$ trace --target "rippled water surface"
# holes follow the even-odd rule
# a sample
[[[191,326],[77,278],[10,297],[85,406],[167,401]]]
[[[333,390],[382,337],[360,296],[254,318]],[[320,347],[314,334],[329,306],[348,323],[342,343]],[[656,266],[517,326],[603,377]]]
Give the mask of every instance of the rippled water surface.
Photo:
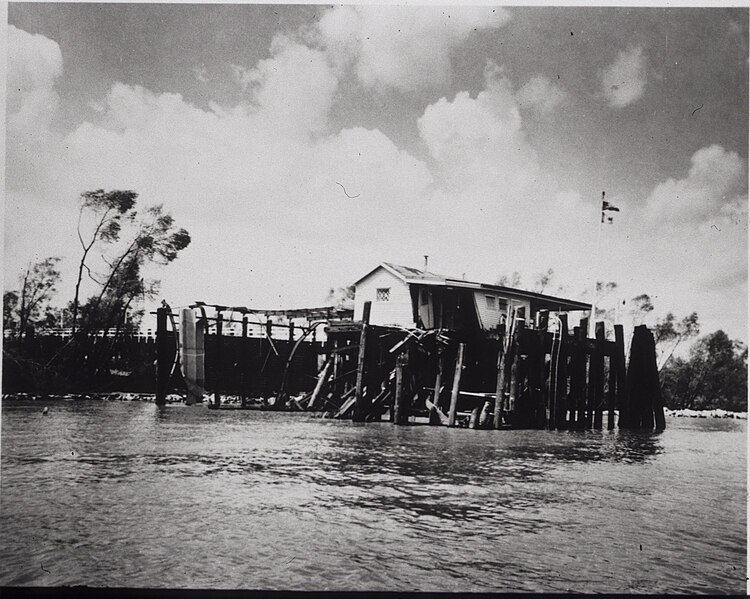
[[[362,425],[314,419],[304,414],[210,411],[203,406],[157,406],[147,403],[76,401],[50,403],[50,415],[43,416],[40,402],[3,402],[0,507],[0,584],[335,590],[702,592],[746,592],[746,421],[668,419],[668,429],[660,434],[613,432],[483,431],[422,426],[397,427],[387,423]]]

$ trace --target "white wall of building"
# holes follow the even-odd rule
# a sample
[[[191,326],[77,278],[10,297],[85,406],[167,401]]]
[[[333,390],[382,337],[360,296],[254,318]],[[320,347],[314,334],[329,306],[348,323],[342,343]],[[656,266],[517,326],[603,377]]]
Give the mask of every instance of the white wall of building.
[[[371,306],[370,323],[376,325],[396,325],[410,327],[414,327],[411,299],[408,285],[381,266],[368,276],[357,284],[355,288],[354,311],[354,321],[362,320],[364,303],[368,300],[372,302]],[[389,289],[388,301],[378,300],[377,289]]]

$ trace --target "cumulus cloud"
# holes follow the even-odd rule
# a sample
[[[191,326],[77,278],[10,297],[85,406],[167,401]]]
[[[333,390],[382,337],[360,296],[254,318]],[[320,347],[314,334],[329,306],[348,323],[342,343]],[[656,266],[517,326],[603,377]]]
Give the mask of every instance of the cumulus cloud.
[[[561,192],[542,170],[537,153],[528,140],[517,97],[510,82],[501,68],[489,62],[485,71],[485,87],[473,98],[468,92],[461,92],[452,100],[443,98],[427,107],[418,122],[419,130],[432,159],[439,186],[431,195],[429,229],[438,244],[452,248],[456,272],[468,262],[472,269],[470,276],[491,282],[502,271],[541,272],[553,266],[573,290],[584,283],[586,274],[580,269],[581,257],[592,251],[597,213],[593,202],[587,202],[575,191]]]
[[[548,114],[561,105],[568,101],[569,95],[562,87],[554,83],[548,78],[544,76],[534,76],[525,83],[519,90],[517,94],[519,105],[522,109],[530,109],[542,114]]]
[[[60,152],[60,137],[52,127],[58,114],[59,97],[54,85],[63,72],[63,58],[57,43],[41,35],[32,35],[9,24],[8,37],[6,112],[6,191],[17,190],[27,193],[50,190],[47,183],[53,181],[56,170],[55,161]]]
[[[424,160],[402,149],[378,129],[361,127],[333,130],[329,118],[345,74],[331,51],[278,36],[266,59],[234,71],[246,94],[237,105],[199,108],[177,93],[156,93],[144,87],[114,83],[104,97],[95,99],[91,118],[66,133],[54,133],[51,120],[18,118],[13,136],[9,132],[6,250],[6,265],[24,265],[30,257],[65,254],[73,268],[78,249],[75,234],[75,201],[81,191],[102,187],[136,189],[145,204],[161,202],[193,236],[193,242],[164,278],[163,295],[175,306],[199,299],[272,308],[321,303],[328,287],[349,283],[382,259],[419,265],[422,254],[429,254],[435,270],[491,282],[500,272],[542,272],[551,267],[573,297],[597,276],[618,280],[624,289],[670,298],[677,312],[698,309],[703,320],[719,304],[742,320],[747,278],[747,195],[741,158],[719,146],[703,147],[693,155],[687,174],[658,184],[639,211],[622,204],[615,226],[605,229],[608,252],[618,257],[609,273],[589,271],[599,219],[599,196],[588,198],[575,189],[563,190],[549,177],[526,133],[524,106],[543,111],[556,107],[540,99],[556,87],[538,76],[516,91],[501,67],[488,63],[483,88],[476,95],[464,91],[426,106],[416,125],[425,150]],[[55,42],[23,33],[15,43],[39,48],[26,52],[16,48],[9,58],[9,80],[36,81],[34,89],[53,99],[63,65]],[[371,72],[371,85],[396,85],[411,67]],[[54,103],[37,103],[33,94],[19,100],[8,115],[48,107],[37,114],[54,114]],[[20,151],[34,130],[46,140],[32,152]],[[342,18],[361,18],[359,10],[344,6],[330,11]],[[355,64],[370,69],[355,35]],[[445,71],[439,60],[428,67]]]
[[[646,70],[646,60],[641,47],[632,47],[620,52],[614,62],[601,73],[601,79],[602,93],[612,106],[620,108],[633,103],[643,96],[647,81]]]
[[[489,63],[485,70],[485,89],[478,93],[476,98],[471,98],[468,92],[459,92],[452,101],[443,98],[428,106],[418,121],[419,131],[432,157],[446,169],[462,187],[473,181],[489,181],[500,182],[504,188],[515,189],[525,184],[537,174],[538,164],[536,153],[527,140],[518,106],[511,83],[497,65]]]
[[[182,257],[172,265],[164,291],[180,298],[223,298],[234,303],[264,305],[315,304],[328,286],[341,285],[371,263],[373,254],[395,239],[393,228],[387,229],[385,221],[395,218],[406,227],[419,225],[420,199],[433,180],[425,163],[399,148],[379,130],[358,127],[332,132],[326,126],[338,83],[337,75],[322,52],[279,37],[271,47],[271,56],[245,71],[248,98],[236,106],[211,105],[208,110],[193,106],[178,93],[154,93],[144,87],[115,83],[97,105],[101,110],[60,139],[54,155],[44,156],[36,168],[37,179],[48,179],[51,185],[34,193],[14,193],[8,196],[8,213],[15,223],[26,222],[26,234],[6,236],[6,253],[14,264],[22,264],[39,249],[36,240],[54,230],[55,243],[66,247],[65,255],[76,257],[75,210],[77,195],[87,189],[135,189],[144,204],[162,203],[190,231],[194,241]],[[339,255],[351,256],[351,274],[342,273]],[[386,232],[385,240],[372,237],[373,225]],[[271,284],[283,270],[284,285]],[[55,218],[54,214],[73,215],[73,219]],[[347,197],[337,183],[344,185],[353,199]],[[6,272],[6,281],[12,281],[16,274]],[[15,179],[16,187],[25,188],[25,182]]]
[[[318,30],[325,45],[331,52],[338,65],[345,65],[353,61],[356,74],[365,86],[373,88],[392,87],[406,92],[424,89],[437,88],[451,81],[451,52],[475,30],[483,28],[499,28],[509,19],[509,14],[501,8],[464,6],[455,10],[449,7],[383,6],[338,6],[326,12],[318,24]]]
[[[60,49],[57,43],[41,35],[32,35],[11,25],[8,28],[7,128],[10,135],[19,130],[42,132],[48,127],[57,110],[59,99],[54,87],[55,80],[61,75],[63,63]]]
[[[697,150],[691,158],[691,166],[687,177],[682,179],[669,178],[654,189],[647,201],[647,216],[653,224],[660,225],[666,222],[682,222],[688,224],[701,222],[726,210],[732,192],[744,181],[745,165],[737,153],[727,151],[719,145],[713,145]]]

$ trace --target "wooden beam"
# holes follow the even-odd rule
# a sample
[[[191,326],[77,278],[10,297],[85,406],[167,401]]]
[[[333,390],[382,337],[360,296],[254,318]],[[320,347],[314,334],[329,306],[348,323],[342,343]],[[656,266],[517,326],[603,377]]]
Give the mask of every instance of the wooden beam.
[[[221,311],[217,311],[216,324],[216,361],[215,366],[214,405],[221,406],[222,361],[223,359],[222,353],[223,334],[223,321]]]
[[[616,373],[616,404],[619,412],[618,427],[623,428],[623,423],[627,423],[627,412],[629,408],[629,402],[626,378],[626,372],[623,325],[617,324],[614,326],[615,334],[615,346],[614,365]]]
[[[506,361],[508,342],[508,336],[505,329],[505,325],[501,325],[498,347],[496,383],[496,393],[494,405],[493,420],[493,428],[500,429],[503,422],[503,415],[505,399],[506,375]]]
[[[559,340],[559,344],[556,355],[553,356],[553,362],[552,366],[555,374],[555,421],[554,426],[558,429],[567,427],[567,400],[568,382],[567,384],[568,372],[567,366],[568,352],[567,344],[568,336],[567,314],[560,314],[558,317],[560,321]]]
[[[248,316],[243,314],[242,322],[239,365],[240,369],[240,385],[241,405],[245,406],[247,402],[247,392],[249,368],[248,367],[248,342],[247,338],[248,328]]]
[[[333,363],[333,357],[329,357],[326,362],[323,369],[320,374],[314,390],[310,397],[307,408],[312,409],[323,388],[331,374]]]
[[[456,366],[455,370],[452,390],[451,401],[448,417],[449,419],[448,426],[454,426],[459,392],[460,382],[462,373],[465,347],[465,343],[460,343],[456,360]]]
[[[171,370],[170,351],[172,345],[167,335],[168,308],[158,308],[156,312],[157,316],[156,341],[157,349],[157,363],[156,392],[155,403],[158,405],[166,405],[166,398]]]
[[[449,421],[448,416],[443,413],[439,408],[428,399],[426,399],[425,402],[426,406],[431,412],[436,414],[439,420],[439,424],[447,426]]]
[[[399,355],[396,362],[395,379],[394,414],[394,424],[401,425],[408,423],[409,411],[407,403],[408,396],[404,387],[404,371],[408,366],[408,353],[405,351]]]
[[[607,395],[608,405],[608,415],[607,426],[608,430],[614,429],[615,425],[616,388],[617,382],[616,360],[614,356],[610,356],[608,359],[608,366],[609,370],[608,375],[608,391]]]
[[[597,347],[596,352],[592,355],[591,370],[590,376],[593,378],[594,398],[594,419],[593,424],[596,429],[602,429],[604,394],[604,349],[605,333],[604,322],[600,321],[595,324],[595,332]]]
[[[364,422],[369,411],[366,398],[363,392],[365,371],[366,350],[370,315],[371,311],[371,302],[367,300],[364,304],[359,349],[355,397],[355,408],[353,417],[353,421]]]
[[[440,412],[439,405],[442,388],[442,381],[444,365],[442,345],[438,345],[436,350],[437,360],[437,367],[438,367],[433,391],[432,408],[430,408],[430,424],[441,424]]]

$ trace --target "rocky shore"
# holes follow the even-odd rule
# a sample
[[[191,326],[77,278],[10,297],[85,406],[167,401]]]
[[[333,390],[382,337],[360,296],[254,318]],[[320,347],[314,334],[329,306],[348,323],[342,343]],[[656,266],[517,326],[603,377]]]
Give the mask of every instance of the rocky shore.
[[[747,412],[732,412],[721,409],[703,410],[693,410],[689,409],[673,410],[665,409],[665,416],[699,418],[730,418],[747,420]]]
[[[156,394],[150,393],[116,392],[94,392],[92,393],[60,394],[42,394],[20,393],[2,394],[2,401],[70,401],[89,400],[112,401],[132,401],[153,402]],[[247,398],[246,404],[261,407],[273,407],[275,403],[275,396],[267,398]],[[223,395],[221,399],[222,405],[238,405],[242,402],[240,396]],[[166,396],[167,403],[172,404],[184,403],[185,399],[183,395],[173,393]],[[213,395],[204,393],[203,403],[207,404],[213,402]]]
[[[62,400],[67,401],[90,400],[113,401],[132,401],[153,402],[156,394],[124,392],[101,392],[99,393],[47,395],[23,393],[3,394],[2,401],[27,401],[32,400],[55,401]],[[664,408],[666,417],[713,418],[727,418],[747,420],[748,412],[732,412],[721,409],[703,410],[693,410],[689,409],[673,410]],[[261,408],[273,408],[276,398],[272,396],[268,398],[247,398],[247,404]],[[242,402],[240,396],[222,396],[221,405],[238,405]],[[168,394],[166,400],[168,404],[184,403],[184,397],[179,394]],[[206,393],[202,402],[206,405],[213,401],[212,395]]]

